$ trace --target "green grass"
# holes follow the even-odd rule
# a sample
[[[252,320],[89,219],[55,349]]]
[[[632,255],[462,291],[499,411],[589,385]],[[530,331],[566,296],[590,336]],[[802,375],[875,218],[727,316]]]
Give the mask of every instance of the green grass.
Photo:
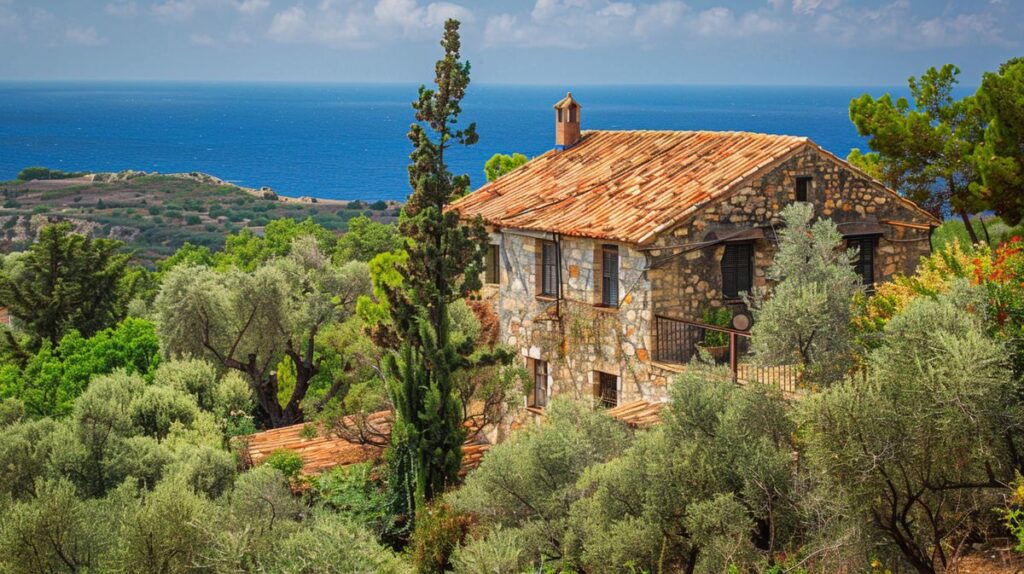
[[[993,247],[1015,236],[1024,236],[1024,223],[1016,226],[1010,226],[997,217],[986,217],[982,220],[972,219],[972,225],[980,241],[990,243]],[[932,235],[932,248],[936,251],[942,251],[955,240],[964,246],[970,245],[970,239],[963,221],[951,219],[946,221],[936,228]]]

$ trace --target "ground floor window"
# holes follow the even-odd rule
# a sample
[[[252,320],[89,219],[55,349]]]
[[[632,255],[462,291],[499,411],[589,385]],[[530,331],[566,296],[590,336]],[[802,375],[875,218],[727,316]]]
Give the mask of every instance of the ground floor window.
[[[545,361],[532,359],[533,383],[533,387],[529,402],[531,406],[541,408],[546,407],[548,395],[548,363]]]
[[[875,282],[874,269],[874,256],[877,238],[873,236],[866,236],[864,237],[853,237],[847,239],[847,248],[857,248],[857,256],[853,263],[854,269],[861,278],[863,284],[869,291],[872,290]]]
[[[500,284],[500,254],[499,245],[495,244],[489,244],[485,256],[485,283],[492,284]]]
[[[610,408],[618,405],[618,376],[598,371],[596,374],[598,379],[596,388],[598,401],[601,406]]]

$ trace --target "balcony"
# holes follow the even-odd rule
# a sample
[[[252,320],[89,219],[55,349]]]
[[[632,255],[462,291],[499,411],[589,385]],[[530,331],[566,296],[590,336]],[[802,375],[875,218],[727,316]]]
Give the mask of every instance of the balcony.
[[[798,365],[761,366],[752,361],[750,354],[750,332],[661,316],[655,316],[655,337],[654,360],[661,363],[684,365],[690,362],[703,347],[716,363],[729,365],[734,381],[740,384],[758,383],[778,387],[786,393],[797,392]],[[723,334],[719,339],[726,344],[713,346],[706,345],[705,341],[712,338],[707,335],[717,332]]]

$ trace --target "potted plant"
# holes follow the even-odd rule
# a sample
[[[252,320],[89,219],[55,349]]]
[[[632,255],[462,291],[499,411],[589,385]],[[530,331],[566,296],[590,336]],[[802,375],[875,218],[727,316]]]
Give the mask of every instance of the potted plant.
[[[704,350],[718,363],[723,363],[728,359],[729,351],[729,335],[725,332],[709,329],[704,329],[703,340],[698,345]],[[705,309],[702,315],[703,321],[706,325],[721,327],[730,327],[732,315],[729,309],[725,307],[712,307]]]

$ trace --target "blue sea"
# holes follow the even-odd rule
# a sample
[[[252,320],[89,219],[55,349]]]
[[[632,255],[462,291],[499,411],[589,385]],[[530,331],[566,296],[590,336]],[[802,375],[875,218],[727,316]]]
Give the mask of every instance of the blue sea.
[[[73,171],[118,171],[126,169],[166,172],[202,171],[248,187],[269,186],[284,195],[342,199],[402,199],[409,193],[406,168],[410,146],[407,137],[417,85],[9,83],[0,85],[0,180],[12,179],[22,167],[37,165]],[[678,129],[737,130],[808,136],[842,158],[854,147],[865,146],[848,117],[848,101],[866,92],[875,95],[904,90],[878,87],[756,87],[578,86],[572,92],[582,105],[583,129]],[[483,183],[483,163],[496,152],[538,155],[554,146],[553,104],[566,94],[563,87],[472,85],[463,106],[463,122],[476,122],[481,141],[473,147],[453,150],[448,157],[453,170],[470,174],[474,187]]]

